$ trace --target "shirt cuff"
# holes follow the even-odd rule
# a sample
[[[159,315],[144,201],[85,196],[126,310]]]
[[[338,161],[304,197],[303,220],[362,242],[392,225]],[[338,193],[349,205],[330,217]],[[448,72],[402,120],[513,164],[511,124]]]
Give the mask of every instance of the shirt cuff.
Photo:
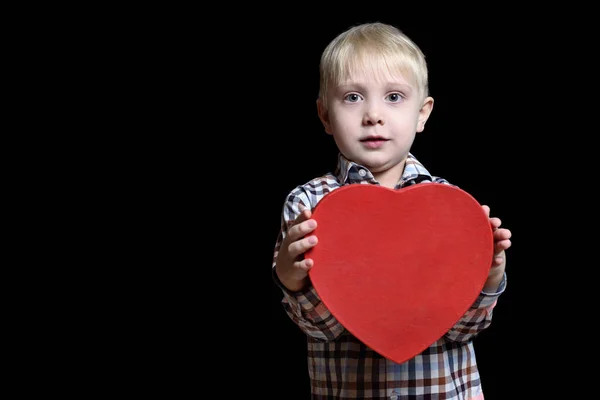
[[[287,302],[294,307],[298,309],[298,311],[303,310],[310,310],[314,308],[316,304],[314,303],[320,303],[320,299],[311,285],[309,285],[301,290],[296,292],[290,291],[280,280],[276,272],[275,266],[272,269],[272,278],[275,283],[282,291]]]
[[[498,298],[506,289],[507,279],[506,272],[504,272],[502,279],[498,287],[495,292],[486,292],[482,290],[479,296],[478,307],[488,307],[492,305],[496,302]]]

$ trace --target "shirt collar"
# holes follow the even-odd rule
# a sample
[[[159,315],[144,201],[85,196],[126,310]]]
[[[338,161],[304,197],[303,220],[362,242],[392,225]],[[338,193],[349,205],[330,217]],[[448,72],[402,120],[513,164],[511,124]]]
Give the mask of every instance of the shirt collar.
[[[339,152],[336,171],[336,175],[341,184],[362,183],[377,183],[372,174],[366,167],[349,160]],[[405,165],[403,173],[395,188],[406,186],[425,181],[433,181],[432,176],[424,166],[409,152]]]

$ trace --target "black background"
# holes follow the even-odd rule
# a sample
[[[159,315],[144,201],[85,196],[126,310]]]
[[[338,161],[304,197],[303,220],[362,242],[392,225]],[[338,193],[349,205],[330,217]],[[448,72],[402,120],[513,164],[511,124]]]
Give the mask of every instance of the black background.
[[[508,254],[508,287],[497,305],[492,325],[475,342],[486,400],[525,398],[587,398],[595,392],[597,273],[597,74],[596,13],[581,8],[545,5],[526,12],[521,7],[486,4],[487,10],[418,3],[412,11],[400,3],[365,13],[363,4],[354,16],[347,16],[349,3],[331,11],[288,3],[262,9],[254,4],[235,6],[228,3],[225,11],[135,7],[132,13],[113,12],[124,22],[117,27],[110,19],[94,30],[100,45],[73,29],[67,35],[82,40],[75,47],[66,42],[69,57],[37,55],[30,65],[37,73],[48,67],[51,72],[39,78],[58,85],[73,83],[77,91],[22,91],[60,118],[58,125],[31,110],[27,111],[40,126],[23,136],[54,141],[72,127],[65,149],[83,160],[74,160],[50,149],[39,171],[44,175],[57,160],[78,176],[65,182],[74,192],[58,199],[68,209],[41,208],[64,228],[63,215],[76,210],[77,229],[67,226],[77,241],[44,231],[56,228],[43,220],[24,226],[42,239],[58,240],[57,249],[66,251],[59,259],[27,240],[22,242],[43,260],[23,265],[33,279],[40,276],[37,266],[60,282],[46,282],[40,299],[21,292],[10,298],[12,304],[33,302],[33,309],[48,310],[47,319],[37,319],[30,309],[19,314],[34,324],[18,352],[42,350],[36,359],[24,353],[19,361],[37,370],[61,390],[122,391],[125,383],[128,391],[215,398],[309,399],[305,338],[280,307],[281,293],[271,279],[272,258],[285,196],[296,186],[334,169],[337,151],[331,137],[324,133],[316,112],[319,57],[328,42],[352,25],[373,20],[391,23],[407,33],[423,49],[430,67],[430,88],[436,104],[424,132],[418,134],[412,151],[429,171],[465,189],[492,210],[514,234]],[[28,175],[23,184],[36,189],[34,212],[58,191],[39,190]],[[57,96],[69,97],[78,108],[70,109]],[[63,262],[73,259],[75,268],[65,270]],[[58,181],[66,177],[63,170],[51,175]],[[82,59],[82,48],[94,55]],[[80,190],[83,182],[93,190]]]

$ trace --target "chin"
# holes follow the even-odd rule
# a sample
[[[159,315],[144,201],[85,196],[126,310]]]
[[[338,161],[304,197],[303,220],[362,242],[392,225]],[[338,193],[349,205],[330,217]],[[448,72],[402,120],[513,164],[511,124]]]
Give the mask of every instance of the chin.
[[[381,173],[390,170],[394,169],[403,163],[404,159],[400,160],[388,160],[380,162],[374,162],[362,164],[369,168],[372,173]]]
[[[368,169],[373,173],[378,173],[383,172],[393,167],[393,165],[389,166],[385,165],[381,166],[375,165],[367,165]]]
[[[367,157],[358,162],[360,164],[366,166],[373,172],[381,172],[393,167],[397,163],[392,160],[384,160],[370,159]]]

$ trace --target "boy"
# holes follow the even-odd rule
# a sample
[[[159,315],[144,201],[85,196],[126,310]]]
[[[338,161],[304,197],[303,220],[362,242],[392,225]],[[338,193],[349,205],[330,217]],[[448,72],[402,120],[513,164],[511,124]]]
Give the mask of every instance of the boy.
[[[419,355],[401,364],[385,359],[350,334],[325,307],[313,287],[307,273],[314,263],[303,254],[318,243],[318,238],[310,234],[316,227],[316,221],[311,218],[311,211],[326,194],[344,185],[356,183],[380,185],[396,189],[423,182],[449,183],[443,178],[432,176],[409,151],[417,132],[422,132],[433,107],[433,99],[428,96],[428,73],[424,56],[419,48],[397,28],[381,23],[371,23],[353,27],[338,36],[324,50],[320,65],[320,89],[316,107],[326,133],[332,135],[339,150],[337,170],[293,189],[284,202],[282,215],[282,227],[275,247],[272,277],[283,292],[282,305],[289,316],[307,336],[309,373],[313,399],[372,399],[379,398],[484,399],[472,341],[475,336],[491,324],[493,306],[506,287],[505,252],[511,245],[511,231],[500,227],[501,220],[489,217],[489,207],[483,206],[494,232],[494,254],[489,275],[480,295],[467,313],[440,339]]]

